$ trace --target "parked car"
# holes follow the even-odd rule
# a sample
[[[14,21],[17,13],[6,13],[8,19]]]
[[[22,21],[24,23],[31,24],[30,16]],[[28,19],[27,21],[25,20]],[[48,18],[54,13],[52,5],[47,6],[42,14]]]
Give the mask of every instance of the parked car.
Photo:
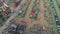
[[[57,21],[59,21],[57,17],[54,19]]]
[[[19,14],[17,14],[21,17],[24,17],[26,13],[26,11],[19,11]]]
[[[18,0],[20,1],[15,1],[14,4],[14,8],[18,8],[17,7],[20,3],[22,0]]]
[[[21,34],[25,31],[26,27],[26,22],[25,21],[21,21],[21,25],[20,23],[19,26],[17,29],[20,34]]]
[[[30,15],[31,20],[32,19],[37,19],[37,18],[39,11],[38,9],[34,10],[33,8]]]
[[[18,29],[20,33],[23,33],[26,27],[25,25],[21,25],[21,27],[20,25]]]
[[[57,25],[58,30],[60,33],[60,25]]]
[[[5,6],[6,7],[1,8],[3,9],[3,14],[5,15],[9,15],[11,12],[10,8]]]
[[[14,31],[8,31],[8,33],[6,34],[16,34],[16,32]]]
[[[57,30],[60,32],[60,29]]]
[[[14,3],[14,8],[18,8],[16,7],[18,6],[20,2],[19,1]]]

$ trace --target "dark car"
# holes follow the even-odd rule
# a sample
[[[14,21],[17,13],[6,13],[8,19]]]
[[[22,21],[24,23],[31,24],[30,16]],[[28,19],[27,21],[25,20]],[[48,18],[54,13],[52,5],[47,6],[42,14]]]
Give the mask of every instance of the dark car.
[[[17,30],[20,34],[21,34],[25,31],[26,27],[26,22],[22,21],[21,20],[21,24],[18,25]]]
[[[14,31],[10,31],[6,34],[15,34],[15,32]]]
[[[21,25],[21,27],[20,25],[18,29],[19,33],[23,33],[25,30],[26,26],[25,25]]]

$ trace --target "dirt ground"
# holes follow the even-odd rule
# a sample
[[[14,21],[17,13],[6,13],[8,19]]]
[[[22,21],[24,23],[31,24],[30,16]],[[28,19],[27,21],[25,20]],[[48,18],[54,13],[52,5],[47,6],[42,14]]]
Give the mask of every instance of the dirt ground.
[[[44,25],[44,8],[43,1],[42,0],[38,3],[40,4],[39,10],[40,10],[38,15],[37,18],[38,16],[37,20],[33,20],[29,18],[29,16],[31,12],[32,8],[32,3],[36,0],[32,0],[30,3],[30,4],[28,8],[26,16],[23,18],[16,18],[18,17],[15,18],[16,22],[16,23],[20,23],[20,21],[24,21],[23,20],[27,22],[28,28],[30,25],[30,28],[33,24],[38,23],[42,26]],[[28,0],[23,0],[26,1]],[[27,4],[27,3],[26,2],[26,4]],[[24,8],[24,7],[23,6],[23,8]]]

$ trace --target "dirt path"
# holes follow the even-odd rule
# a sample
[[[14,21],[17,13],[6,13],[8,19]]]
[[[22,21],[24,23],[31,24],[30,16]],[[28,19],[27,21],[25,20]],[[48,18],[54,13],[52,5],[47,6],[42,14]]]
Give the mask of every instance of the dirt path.
[[[41,1],[40,4],[40,12],[38,16],[38,20],[40,17],[40,21],[39,21],[41,25],[44,25],[44,7],[43,3],[44,5],[43,0],[39,0]]]

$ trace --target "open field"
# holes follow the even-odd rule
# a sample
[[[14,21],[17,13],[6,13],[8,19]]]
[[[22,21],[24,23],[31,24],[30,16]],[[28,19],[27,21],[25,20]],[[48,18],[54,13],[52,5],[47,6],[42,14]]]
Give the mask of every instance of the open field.
[[[7,32],[11,29],[9,29],[11,26],[11,24],[14,23],[18,25],[24,24],[22,23],[24,22],[25,23],[26,23],[27,26],[24,32],[22,33],[25,34],[58,34],[58,32],[55,19],[52,8],[53,7],[49,4],[52,3],[48,0],[23,0],[25,3],[19,8],[21,8],[19,12],[18,13],[15,18],[10,21],[12,23],[10,24],[9,25],[10,27],[6,28]],[[58,7],[56,3],[57,2],[53,0],[53,2],[56,12],[58,16],[60,22],[60,15],[59,17],[60,13]],[[31,18],[30,19],[31,16],[30,15],[34,16]],[[23,27],[22,29],[24,29]],[[20,0],[18,0],[18,1],[19,1]],[[23,21],[23,22],[22,22],[22,21]]]
[[[15,20],[16,20],[17,22],[20,22],[20,21],[25,20],[28,23],[28,26],[29,28],[34,25],[33,24],[35,24],[37,22],[37,23],[40,22],[40,24],[41,26],[49,27],[49,32],[48,33],[46,31],[42,31],[42,34],[43,34],[43,32],[46,34],[50,34],[51,33],[50,30],[52,30],[53,29],[53,31],[57,34],[58,34],[57,28],[56,28],[57,26],[56,26],[56,23],[54,18],[54,16],[52,12],[51,7],[48,6],[48,4],[46,4],[47,7],[44,7],[44,1],[41,0],[40,4],[41,3],[39,9],[40,9],[39,15],[38,15],[38,19],[35,21],[35,20],[29,18],[29,15],[32,9],[32,6],[31,5],[33,4],[31,2],[28,8],[26,16],[24,18],[16,18]],[[46,15],[47,17],[44,17],[44,10],[48,10],[46,11]],[[52,19],[52,21],[49,21],[49,16],[53,18],[51,18]],[[48,3],[50,3],[49,1],[46,0]],[[52,25],[52,23],[55,25]],[[32,2],[34,2],[34,0]],[[49,13],[51,13],[51,15]],[[47,22],[46,20],[48,20]],[[49,25],[49,23],[51,24]],[[28,13],[29,10],[29,13]],[[21,19],[23,19],[21,20]],[[53,22],[51,23],[51,22]],[[42,3],[43,3],[43,4]]]

